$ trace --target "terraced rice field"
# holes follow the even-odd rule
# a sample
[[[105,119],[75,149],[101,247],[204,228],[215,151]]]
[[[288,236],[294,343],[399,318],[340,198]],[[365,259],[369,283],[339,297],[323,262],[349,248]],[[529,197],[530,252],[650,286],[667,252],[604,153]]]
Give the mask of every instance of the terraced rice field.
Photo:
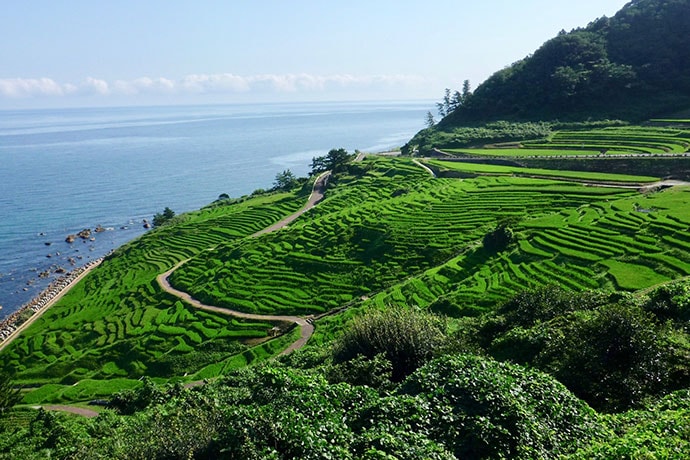
[[[206,366],[214,366],[234,357],[245,363],[275,352],[268,343],[258,348],[248,348],[244,343],[265,339],[272,324],[256,321],[242,321],[197,310],[185,305],[161,290],[155,280],[156,276],[182,260],[216,245],[248,236],[300,208],[307,197],[283,194],[258,198],[231,205],[210,207],[184,216],[181,223],[156,229],[119,249],[5,349],[2,354],[2,365],[16,372],[15,380],[20,383],[33,384],[50,382],[68,385],[87,379],[137,378],[142,375],[168,377],[201,371]]]
[[[583,181],[609,182],[612,183],[632,183],[641,184],[655,182],[660,179],[656,177],[627,175],[592,172],[528,168],[513,166],[509,166],[452,161],[428,160],[427,164],[434,166],[443,170],[448,170],[457,171],[470,174],[487,175],[511,175],[533,177],[547,177],[562,178]]]
[[[562,180],[492,175],[468,179],[434,178],[408,158],[372,158],[351,166],[351,174],[333,178],[324,200],[286,228],[256,237],[249,236],[302,207],[307,195],[272,195],[226,206],[211,207],[183,216],[181,223],[157,229],[118,250],[2,353],[2,364],[15,370],[18,383],[44,385],[25,396],[32,403],[90,398],[134,385],[141,374],[164,379],[176,376],[198,379],[220,375],[229,369],[277,354],[294,338],[290,335],[264,342],[271,324],[260,321],[242,321],[193,309],[159,289],[155,277],[183,260],[192,258],[173,273],[170,283],[206,303],[254,313],[317,315],[349,306],[400,303],[428,307],[452,316],[477,315],[529,287],[554,283],[573,290],[598,288],[632,290],[690,275],[690,188],[679,187],[646,195],[618,187],[590,187]],[[482,249],[481,239],[501,221],[509,221],[518,240],[504,252],[493,254]],[[317,334],[331,331],[354,311],[345,311],[339,316],[317,320]],[[97,385],[107,379],[112,385]]]
[[[444,152],[456,154],[461,154],[473,156],[502,157],[559,156],[578,155],[593,155],[593,150],[578,149],[525,148],[524,148],[475,148],[443,149]]]
[[[390,288],[387,301],[403,301],[424,306],[451,291],[462,292],[469,309],[488,307],[524,288],[538,284],[559,283],[574,290],[613,285],[614,280],[601,271],[590,268],[592,262],[625,255],[612,250],[610,242],[596,241],[600,234],[584,235],[566,224],[576,215],[603,227],[602,234],[620,217],[604,205],[626,197],[641,197],[635,192],[613,188],[595,188],[559,181],[506,177],[482,177],[470,180],[434,179],[405,160],[378,160],[368,163],[371,171],[339,192],[337,186],[313,212],[312,219],[271,235],[222,247],[211,253],[203,253],[176,271],[171,280],[174,285],[209,303],[250,312],[280,312],[294,314],[319,314]],[[500,220],[507,218],[519,219],[520,251],[492,260],[475,249],[482,236]],[[622,244],[632,247],[633,237],[621,237]],[[571,260],[578,261],[577,268],[571,268]],[[659,254],[665,251],[653,246]]]
[[[665,123],[673,124],[673,127],[653,126],[635,126],[613,127],[589,130],[557,131],[547,140],[523,141],[520,148],[453,149],[443,150],[452,153],[480,156],[517,157],[522,156],[540,156],[597,155],[602,154],[615,155],[644,154],[648,155],[679,154],[690,152],[690,124],[682,120],[664,120]]]
[[[513,296],[519,291],[540,285],[557,284],[571,290],[597,289],[636,290],[690,275],[690,188],[684,187],[651,194],[606,199],[541,216],[527,216],[514,227],[518,240],[512,249],[498,255],[488,255],[478,248],[472,248],[445,263],[378,294],[369,301],[374,304],[403,303],[433,308],[452,316],[474,315]]]

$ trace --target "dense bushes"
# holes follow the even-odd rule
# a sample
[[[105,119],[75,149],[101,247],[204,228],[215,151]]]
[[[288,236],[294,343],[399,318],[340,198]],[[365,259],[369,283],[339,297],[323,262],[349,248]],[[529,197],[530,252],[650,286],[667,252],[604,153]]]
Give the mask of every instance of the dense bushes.
[[[371,359],[382,354],[392,365],[392,381],[400,381],[430,359],[444,341],[446,328],[442,318],[421,310],[394,306],[381,311],[375,311],[355,320],[350,328],[334,345],[334,362],[339,363],[351,361],[359,356]]]
[[[671,323],[664,323],[642,307],[667,313],[683,302],[683,295],[670,295],[669,291],[683,293],[685,288],[676,286],[659,288],[651,293],[648,300],[638,301],[634,298],[615,294],[608,295],[598,291],[578,293],[569,292],[557,287],[547,287],[520,294],[492,313],[477,321],[476,329],[466,328],[458,334],[461,343],[471,343],[498,359],[534,366],[554,376],[578,396],[599,410],[618,411],[641,406],[647,399],[687,386],[690,368],[687,359],[690,349],[682,331],[674,328]]]
[[[425,400],[430,409],[429,426],[432,437],[440,440],[459,458],[549,458],[585,443],[600,433],[594,412],[557,382],[542,373],[473,356],[445,356],[422,368],[407,379],[401,388],[401,393],[415,395]]]
[[[514,235],[512,229],[503,225],[499,225],[492,231],[486,234],[482,240],[484,249],[490,253],[496,253],[505,250],[514,239]]]
[[[190,391],[182,391],[162,401],[159,397],[163,392],[142,388],[133,400],[153,398],[149,407],[124,418],[109,412],[93,420],[64,418],[53,414],[41,414],[32,425],[30,438],[21,439],[22,430],[5,433],[0,438],[14,440],[14,445],[0,441],[0,459],[19,452],[25,457],[141,459],[155,458],[302,459],[331,458],[344,459],[365,458],[432,459],[475,458],[547,458],[555,454],[571,452],[588,442],[600,432],[595,414],[548,376],[483,358],[466,356],[449,356],[429,362],[388,393],[380,393],[368,387],[326,382],[319,370],[298,370],[275,364],[243,369],[216,383]]]
[[[669,354],[663,342],[657,338],[663,334],[663,329],[647,314],[632,306],[614,304],[605,306],[588,313],[576,313],[564,319],[563,326],[557,329],[535,360],[537,366],[555,376],[577,395],[594,406],[606,410],[620,410],[638,406],[650,395],[657,395],[668,387]]]
[[[597,292],[572,293],[553,286],[522,293],[486,317],[465,319],[453,345],[445,334],[445,321],[425,311],[393,307],[356,318],[329,355],[325,349],[303,350],[274,362],[240,369],[211,384],[188,391],[179,386],[159,387],[150,382],[114,397],[112,406],[127,417],[108,412],[94,420],[65,418],[40,412],[27,428],[6,423],[0,439],[0,458],[112,458],[116,459],[171,458],[287,459],[350,458],[446,459],[463,458],[621,458],[639,451],[649,456],[690,452],[689,398],[687,390],[673,394],[654,404],[647,401],[689,383],[677,376],[688,375],[688,349],[683,331],[672,326],[682,317],[686,286],[674,285],[657,289],[640,298]],[[529,365],[531,369],[487,357],[453,352],[452,348],[470,350]],[[642,409],[614,415],[599,416],[583,399],[609,412],[637,406]],[[649,310],[666,312],[664,324]]]

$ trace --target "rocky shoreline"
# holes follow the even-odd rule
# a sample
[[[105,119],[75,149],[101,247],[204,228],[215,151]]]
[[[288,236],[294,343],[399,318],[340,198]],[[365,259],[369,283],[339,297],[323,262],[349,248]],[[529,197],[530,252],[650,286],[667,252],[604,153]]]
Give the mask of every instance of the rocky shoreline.
[[[34,315],[43,309],[56,297],[71,286],[71,285],[82,273],[101,262],[104,258],[100,258],[91,261],[83,266],[74,269],[54,281],[35,298],[25,304],[0,323],[0,343],[4,343],[17,329]]]

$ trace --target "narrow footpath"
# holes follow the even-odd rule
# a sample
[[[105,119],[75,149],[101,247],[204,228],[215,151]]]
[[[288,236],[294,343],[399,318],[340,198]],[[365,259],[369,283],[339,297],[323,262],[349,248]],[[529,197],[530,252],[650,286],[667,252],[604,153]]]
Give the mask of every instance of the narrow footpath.
[[[200,309],[244,319],[278,322],[287,322],[296,324],[300,329],[300,338],[280,353],[280,355],[287,354],[304,346],[313,333],[314,329],[311,319],[295,316],[253,314],[216,306],[204,304],[187,293],[176,289],[169,283],[169,276],[177,269],[190,259],[186,259],[180,262],[172,268],[157,277],[157,281],[163,290]],[[293,214],[266,228],[251,235],[252,238],[281,229],[285,227],[313,207],[323,199],[330,172],[328,171],[318,176],[305,206]]]

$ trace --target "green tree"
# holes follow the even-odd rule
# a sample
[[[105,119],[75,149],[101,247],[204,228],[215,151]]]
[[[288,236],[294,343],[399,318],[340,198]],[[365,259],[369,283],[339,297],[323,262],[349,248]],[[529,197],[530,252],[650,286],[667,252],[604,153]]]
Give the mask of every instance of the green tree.
[[[296,186],[297,182],[296,176],[288,169],[276,174],[275,179],[273,185],[275,189],[280,190],[289,190]]]
[[[440,117],[443,118],[452,112],[452,100],[451,91],[448,87],[444,91],[444,96],[441,102],[436,104],[438,111]]]
[[[432,113],[430,112],[432,111],[428,111],[426,115],[426,120],[425,122],[427,127],[429,128],[433,127],[436,123],[436,122]]]
[[[462,104],[467,104],[472,94],[471,89],[470,81],[466,79],[463,83],[461,99]]]
[[[156,227],[160,226],[173,219],[175,215],[174,211],[167,206],[162,213],[156,213],[153,218],[153,225]]]
[[[600,434],[597,416],[586,404],[575,397],[561,384],[551,377],[535,370],[476,356],[462,355],[448,355],[434,360],[418,370],[404,381],[398,393],[415,397],[401,408],[407,411],[387,416],[402,423],[418,423],[430,439],[438,442],[460,459],[496,459],[503,458],[520,459],[557,458]],[[369,418],[376,419],[378,413],[366,414]],[[409,411],[421,405],[422,411]],[[389,407],[384,407],[385,413],[391,414]]]
[[[4,411],[12,407],[19,402],[20,398],[20,390],[15,388],[14,387],[10,378],[6,373],[0,373],[0,415],[4,414]]]
[[[346,166],[355,156],[350,154],[343,148],[339,148],[337,149],[331,149],[325,156],[315,157],[312,160],[310,175],[316,175],[322,172],[331,170],[334,174],[343,171]]]
[[[514,237],[512,230],[508,227],[504,225],[500,225],[484,236],[483,241],[483,247],[488,251],[493,253],[505,250],[512,241],[513,241]]]

